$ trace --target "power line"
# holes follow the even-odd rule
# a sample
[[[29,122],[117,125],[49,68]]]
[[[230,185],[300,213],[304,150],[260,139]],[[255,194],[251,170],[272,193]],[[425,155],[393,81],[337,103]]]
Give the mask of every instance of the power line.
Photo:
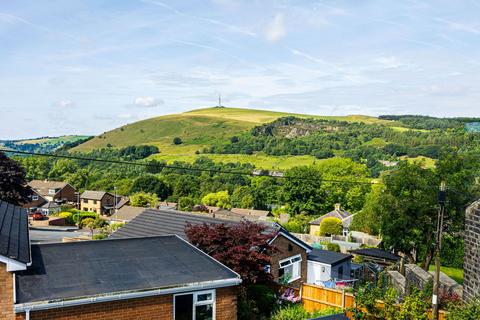
[[[60,158],[73,160],[97,162],[126,165],[140,166],[157,168],[158,167],[176,170],[185,170],[197,172],[203,172],[223,174],[227,174],[249,176],[263,176],[280,179],[301,180],[313,180],[317,181],[318,179],[303,177],[263,175],[257,175],[252,172],[221,170],[197,168],[191,168],[179,166],[154,164],[146,162],[139,162],[120,160],[82,157],[67,155],[54,154],[12,150],[4,149],[0,149],[0,152],[12,153],[19,154],[41,156],[55,158]],[[321,179],[322,182],[340,183],[369,185],[382,184],[381,182],[373,181],[368,182],[366,181],[350,180],[328,179]]]

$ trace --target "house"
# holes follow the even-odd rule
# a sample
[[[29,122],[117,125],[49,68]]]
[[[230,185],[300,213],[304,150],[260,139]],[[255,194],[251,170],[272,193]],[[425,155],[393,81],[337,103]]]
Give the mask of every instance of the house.
[[[347,237],[349,232],[349,227],[354,216],[349,212],[342,209],[340,204],[336,203],[334,210],[310,222],[310,235],[318,236],[320,231],[320,225],[324,218],[328,217],[332,217],[337,218],[341,220],[343,226],[343,230],[342,235]]]
[[[466,209],[465,220],[465,228],[464,241],[465,245],[464,254],[464,273],[463,296],[466,301],[480,295],[480,276],[479,272],[480,268],[480,200],[478,200],[473,203]]]
[[[140,320],[155,319],[195,319],[195,314],[203,314],[205,319],[227,320],[237,318],[236,286],[242,282],[239,275],[177,236],[173,235],[125,239],[29,245],[28,216],[25,209],[0,201],[0,234],[2,241],[0,247],[0,316],[2,320],[45,319],[53,320],[74,319],[80,320],[93,319],[105,320],[122,319],[136,319]]]
[[[308,268],[307,275],[308,273],[307,283],[314,284],[321,284],[326,281],[335,280],[350,279],[351,263],[352,255],[332,251],[317,249],[313,249],[308,255]]]
[[[27,208],[28,209],[32,212],[36,211],[48,202],[47,200],[34,189],[27,185],[29,202],[22,205],[23,208]]]
[[[86,190],[81,194],[80,199],[80,210],[84,211],[93,212],[104,215],[109,214],[115,209],[115,196],[109,192],[101,191],[94,191]]]
[[[244,216],[250,216],[262,218],[266,219],[270,214],[270,212],[266,210],[247,209],[239,208],[233,208],[229,211],[231,211],[234,213]]]
[[[109,237],[113,239],[119,239],[137,237],[155,236],[169,234],[175,234],[186,240],[185,229],[188,224],[225,224],[229,225],[239,223],[239,221],[220,219],[210,215],[189,213],[172,210],[164,210],[146,209],[124,226],[119,229]],[[261,222],[267,224],[268,230],[272,232],[273,236],[268,243],[279,250],[271,254],[271,266],[265,266],[271,273],[275,281],[280,282],[286,279],[289,285],[299,287],[301,283],[307,281],[307,255],[312,249],[311,247],[291,234],[278,224],[273,223]]]
[[[33,180],[28,183],[28,186],[34,190],[42,197],[47,201],[61,203],[76,203],[78,199],[77,196],[77,191],[74,187],[69,184],[65,182],[44,180]]]
[[[52,201],[51,201],[49,202],[48,202],[41,207],[40,210],[44,215],[49,215],[57,213],[61,211],[61,205],[58,204]]]

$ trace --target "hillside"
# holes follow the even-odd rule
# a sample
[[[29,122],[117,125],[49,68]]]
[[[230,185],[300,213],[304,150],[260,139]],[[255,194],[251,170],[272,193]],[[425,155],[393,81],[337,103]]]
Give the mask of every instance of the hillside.
[[[233,135],[240,134],[260,124],[271,122],[281,117],[293,115],[298,117],[349,121],[350,122],[379,123],[390,125],[396,122],[365,116],[317,116],[251,109],[227,108],[207,108],[194,110],[185,113],[156,117],[129,124],[102,134],[71,150],[74,151],[89,151],[110,146],[117,148],[131,145],[146,144],[154,145],[160,148],[163,155],[194,155],[196,151],[215,142],[225,141]],[[172,145],[173,137],[179,137],[185,142],[181,145]]]
[[[256,126],[274,121],[279,118],[287,116],[295,116],[301,118],[308,118],[357,122],[372,124],[378,123],[390,126],[401,126],[396,121],[383,120],[373,117],[359,115],[343,116],[321,116],[249,109],[215,107],[194,110],[179,114],[169,115],[152,118],[129,124],[102,134],[72,149],[72,151],[86,152],[107,147],[119,148],[134,145],[144,144],[157,146],[161,152],[153,156],[156,160],[164,160],[170,163],[174,161],[192,162],[200,156],[207,156],[215,162],[230,162],[251,163],[258,167],[268,169],[286,169],[296,165],[309,165],[319,160],[310,155],[296,156],[275,156],[262,154],[252,155],[233,154],[229,155],[218,155],[214,154],[204,155],[199,155],[195,153],[213,145],[225,143],[233,136],[245,133]],[[175,146],[171,141],[176,137],[180,137],[184,143]]]
[[[18,151],[39,152],[51,152],[56,150],[60,148],[66,144],[73,144],[89,138],[88,136],[72,135],[67,136],[51,137],[45,137],[29,139],[13,140],[0,140],[0,146],[9,149]]]

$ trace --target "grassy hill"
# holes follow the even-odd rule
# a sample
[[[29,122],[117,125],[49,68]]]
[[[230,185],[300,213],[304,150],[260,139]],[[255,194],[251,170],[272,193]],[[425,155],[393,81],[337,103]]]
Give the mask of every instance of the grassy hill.
[[[67,143],[71,143],[88,138],[88,136],[72,135],[66,135],[68,136],[50,137],[45,137],[29,139],[15,140],[0,140],[0,146],[8,149],[20,151],[39,152],[51,152],[61,147]]]
[[[179,114],[169,115],[152,118],[129,124],[102,134],[76,147],[71,151],[89,151],[110,146],[116,148],[143,144],[154,145],[160,148],[160,154],[154,155],[153,158],[165,160],[170,163],[176,160],[190,162],[201,156],[194,153],[214,143],[226,141],[232,136],[241,134],[260,124],[270,122],[281,117],[290,116],[347,121],[352,122],[377,123],[392,126],[398,126],[398,122],[383,120],[373,117],[357,115],[345,116],[320,116],[250,109],[214,107],[194,110]],[[307,165],[319,160],[312,156],[288,156],[278,157],[266,155],[236,155],[206,155],[213,160],[220,162],[249,162],[261,168],[270,169],[285,169],[297,165]],[[180,137],[184,142],[180,145],[172,145],[173,137]]]

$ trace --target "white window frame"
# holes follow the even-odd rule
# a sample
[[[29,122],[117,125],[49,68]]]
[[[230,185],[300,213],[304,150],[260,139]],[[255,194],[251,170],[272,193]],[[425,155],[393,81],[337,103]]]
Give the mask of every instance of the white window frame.
[[[199,306],[206,305],[210,305],[210,303],[213,307],[212,309],[212,313],[213,315],[212,320],[216,320],[216,291],[214,288],[213,290],[209,290],[192,292],[188,292],[176,294],[173,295],[173,319],[175,320],[175,303],[176,299],[174,299],[178,296],[187,295],[193,295],[192,304],[192,320],[196,320],[196,307]],[[211,294],[212,297],[211,300],[201,301],[197,301],[198,297],[198,295],[202,295],[203,294]]]
[[[48,192],[49,195],[55,195],[57,193],[56,190],[57,189],[49,189]]]
[[[301,269],[302,258],[301,253],[297,255],[293,256],[279,261],[279,270],[287,267],[291,265],[293,266],[292,268],[292,275],[295,270],[295,264],[298,264],[297,271],[298,269],[298,276],[293,278],[293,274],[292,276],[288,283],[290,283],[299,279],[301,279],[302,274]],[[284,264],[287,262],[289,264]]]
[[[32,201],[36,201],[40,198],[39,197],[38,195],[32,195]]]

